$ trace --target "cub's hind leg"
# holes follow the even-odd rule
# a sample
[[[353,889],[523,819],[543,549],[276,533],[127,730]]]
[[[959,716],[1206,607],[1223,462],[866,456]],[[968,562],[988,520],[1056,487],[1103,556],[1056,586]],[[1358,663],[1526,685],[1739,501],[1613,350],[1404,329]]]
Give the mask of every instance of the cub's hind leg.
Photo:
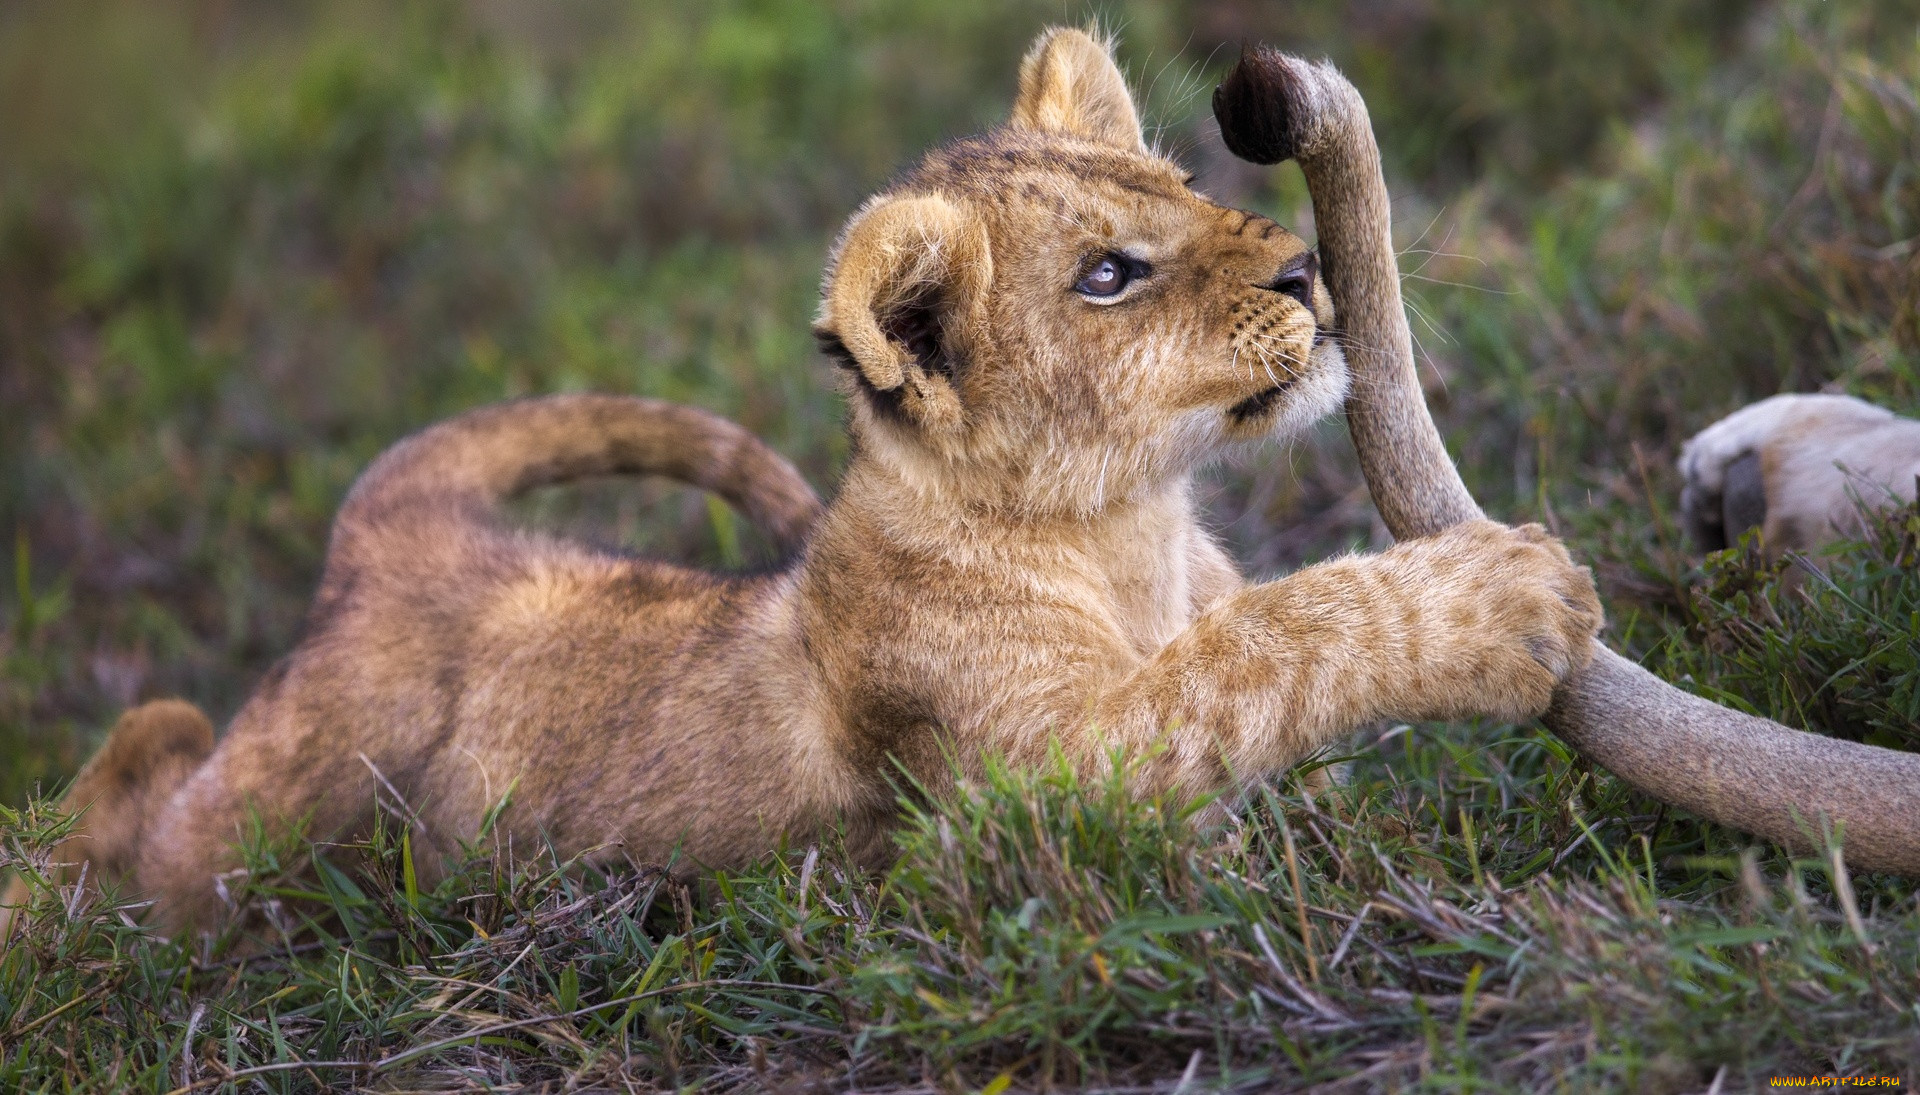
[[[215,731],[203,713],[191,703],[172,699],[150,702],[122,713],[102,748],[80,772],[62,800],[64,809],[82,814],[73,832],[53,850],[48,881],[69,886],[80,878],[83,861],[91,884],[124,879],[135,872],[144,838],[173,792],[201,766],[213,749]],[[27,904],[32,894],[27,879],[17,873],[0,902],[0,939],[4,939],[8,914]]]
[[[324,726],[304,725],[280,711],[244,710],[208,760],[182,783],[149,825],[133,878],[136,890],[156,902],[148,920],[166,934],[221,928],[232,911],[221,891],[231,872],[244,866],[243,846],[257,828],[271,842],[297,832],[312,840],[344,839],[364,829],[376,806],[376,783],[359,744],[346,734],[327,734]]]

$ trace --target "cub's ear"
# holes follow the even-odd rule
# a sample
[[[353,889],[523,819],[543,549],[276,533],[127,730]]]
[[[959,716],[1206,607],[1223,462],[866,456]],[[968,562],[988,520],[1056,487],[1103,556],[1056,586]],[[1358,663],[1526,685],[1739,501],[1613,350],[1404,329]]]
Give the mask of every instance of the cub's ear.
[[[1107,43],[1080,29],[1053,28],[1040,35],[1022,63],[1017,97],[1011,119],[1013,126],[1059,131],[1133,151],[1145,151],[1138,115],[1122,74],[1113,59]]]
[[[851,373],[861,395],[876,417],[908,423],[935,435],[958,429],[963,411],[954,383],[964,366],[993,266],[984,226],[974,212],[940,195],[880,197],[858,213],[843,234],[831,264],[814,332],[826,352]]]

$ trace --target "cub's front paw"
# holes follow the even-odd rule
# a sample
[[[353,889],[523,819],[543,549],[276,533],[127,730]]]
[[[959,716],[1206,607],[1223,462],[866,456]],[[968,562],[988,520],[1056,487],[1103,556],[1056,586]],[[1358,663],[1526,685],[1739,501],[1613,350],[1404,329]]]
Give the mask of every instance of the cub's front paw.
[[[1590,570],[1574,563],[1563,544],[1537,524],[1512,527],[1477,520],[1403,547],[1421,555],[1444,611],[1448,631],[1444,645],[1429,655],[1434,673],[1424,674],[1440,709],[1428,717],[1453,718],[1483,716],[1519,722],[1544,712],[1558,683],[1591,659],[1591,642],[1604,617]]]

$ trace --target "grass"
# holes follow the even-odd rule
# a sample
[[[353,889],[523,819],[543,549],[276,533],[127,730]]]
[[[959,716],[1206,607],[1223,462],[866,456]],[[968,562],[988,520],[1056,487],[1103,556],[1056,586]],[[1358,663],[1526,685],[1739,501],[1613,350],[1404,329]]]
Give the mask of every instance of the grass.
[[[1920,565],[1920,508],[1910,504],[1872,525],[1866,540],[1837,546],[1824,557],[1766,561],[1751,538],[1736,549],[1711,556],[1690,601],[1693,642],[1670,639],[1653,661],[1666,673],[1712,683],[1714,698],[1755,711],[1779,712],[1797,725],[1818,727],[1831,734],[1893,748],[1920,750],[1920,583],[1913,580]]]
[[[1267,787],[1236,807],[1226,826],[1195,827],[1191,809],[1137,800],[1121,778],[1086,786],[1064,770],[995,771],[938,808],[912,812],[891,871],[864,875],[828,848],[801,849],[692,893],[645,869],[605,875],[491,849],[428,893],[413,885],[406,841],[385,831],[363,847],[320,849],[305,876],[290,873],[304,849],[259,850],[240,900],[281,908],[290,946],[253,959],[149,943],[108,904],[54,904],[0,963],[0,1028],[14,1046],[0,1079],[25,1090],[74,1080],[105,1090],[260,1080],[275,1088],[376,1081],[406,1088],[536,1083],[754,1089],[780,1081],[878,1089],[973,1090],[1016,1079],[1023,1086],[1166,1086],[1188,1070],[1228,1090],[1329,1082],[1399,1090],[1696,1089],[1725,1067],[1738,1083],[1771,1071],[1898,1070],[1912,1066],[1912,972],[1920,951],[1910,886],[1887,880],[1837,903],[1834,862],[1755,856],[1696,826],[1640,811],[1546,737],[1525,733],[1491,751],[1461,736],[1417,742],[1412,765],[1370,766],[1352,786],[1318,800]],[[13,846],[29,854],[45,815],[17,820]]]
[[[909,817],[892,870],[862,874],[833,847],[797,848],[686,890],[646,863],[604,872],[489,843],[423,890],[402,819],[353,848],[257,839],[233,892],[285,936],[267,953],[153,941],[113,899],[48,892],[24,942],[0,958],[0,1088],[26,1090],[435,1089],[498,1086],[860,1090],[1217,1089],[1735,1091],[1783,1074],[1920,1075],[1920,919],[1913,882],[1847,870],[1843,850],[1796,860],[1637,797],[1533,726],[1382,727],[1354,743],[1349,784],[1317,799],[1279,782],[1227,803],[1224,825],[1053,769],[1001,772]],[[858,199],[928,144],[997,118],[1030,32],[1071,12],[1019,3],[855,5],[729,0],[694,8],[288,5],[269,17],[206,4],[17,5],[0,16],[0,168],[0,526],[11,532],[13,580],[0,598],[0,859],[32,873],[63,826],[50,801],[124,704],[179,693],[224,716],[296,633],[334,507],[361,466],[405,430],[483,401],[590,387],[688,400],[742,420],[827,485],[844,460],[839,404],[805,334],[827,238]],[[1108,8],[1160,130],[1217,195],[1312,232],[1297,172],[1249,173],[1206,140],[1203,91],[1242,34],[1337,57],[1369,95],[1386,153],[1431,401],[1471,486],[1496,514],[1547,521],[1597,566],[1618,644],[1687,688],[1812,729],[1912,749],[1920,737],[1920,581],[1911,508],[1795,579],[1745,548],[1696,559],[1671,521],[1677,443],[1725,410],[1776,390],[1832,387],[1920,411],[1920,9],[1913,2],[1446,6],[1388,0],[1285,15],[1201,1]],[[1215,518],[1256,574],[1376,539],[1346,441],[1335,429],[1217,476]],[[693,493],[624,483],[545,493],[525,519],[717,566],[754,558]]]

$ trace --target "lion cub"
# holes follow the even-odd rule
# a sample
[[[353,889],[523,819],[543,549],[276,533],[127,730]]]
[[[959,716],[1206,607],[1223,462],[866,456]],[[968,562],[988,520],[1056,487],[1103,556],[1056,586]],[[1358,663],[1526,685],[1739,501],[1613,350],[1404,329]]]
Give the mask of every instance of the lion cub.
[[[402,797],[416,844],[451,849],[511,787],[499,827],[520,841],[549,840],[558,850],[725,866],[837,829],[858,854],[884,858],[899,767],[936,791],[991,752],[1037,763],[1053,741],[1091,773],[1119,753],[1140,759],[1141,793],[1189,794],[1280,771],[1357,725],[1380,719],[1527,718],[1545,709],[1556,682],[1585,659],[1601,616],[1590,575],[1541,529],[1478,522],[1371,556],[1340,558],[1271,583],[1247,584],[1197,518],[1190,476],[1226,448],[1293,433],[1342,406],[1347,372],[1313,251],[1276,223],[1195,194],[1180,166],[1146,148],[1128,88],[1104,45],[1079,30],[1045,33],[1023,63],[1012,118],[998,129],[939,149],[854,214],[830,257],[816,332],[848,382],[854,452],[838,497],[823,511],[793,469],[734,426],[688,408],[615,397],[567,396],[488,408],[422,432],[380,457],[342,506],[304,640],[262,683],[216,748],[200,715],[182,704],[131,711],[71,793],[94,837],[76,850],[153,898],[163,928],[211,925],[223,914],[217,883],[250,816],[328,836],[366,827],[382,794]],[[495,503],[528,486],[607,470],[672,474],[722,493],[794,549],[774,573],[718,576],[509,528]]]

